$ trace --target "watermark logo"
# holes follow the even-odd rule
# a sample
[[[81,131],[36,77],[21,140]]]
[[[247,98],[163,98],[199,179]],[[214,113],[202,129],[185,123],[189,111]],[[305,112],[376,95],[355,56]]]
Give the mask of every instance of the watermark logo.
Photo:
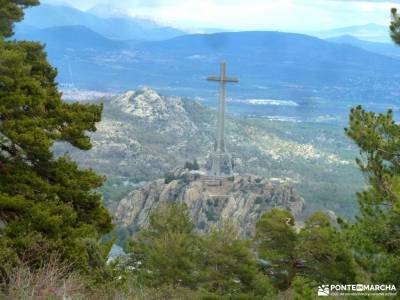
[[[392,284],[340,284],[326,284],[318,286],[317,295],[322,297],[327,296],[396,296],[398,292],[396,286]]]
[[[318,287],[318,296],[329,296],[330,294],[330,286],[328,285],[322,285]]]

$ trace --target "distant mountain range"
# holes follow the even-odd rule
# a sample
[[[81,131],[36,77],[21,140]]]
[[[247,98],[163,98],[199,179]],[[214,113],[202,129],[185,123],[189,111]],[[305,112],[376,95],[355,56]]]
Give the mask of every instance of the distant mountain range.
[[[215,88],[205,81],[205,77],[218,71],[218,64],[222,59],[228,62],[229,73],[241,77],[240,87],[231,86],[232,96],[238,97],[282,99],[295,100],[301,104],[314,106],[318,101],[353,102],[360,103],[382,101],[391,102],[400,95],[400,76],[397,72],[400,68],[400,60],[370,52],[360,48],[341,43],[334,43],[306,35],[276,32],[240,32],[187,35],[163,41],[141,42],[125,42],[110,40],[84,26],[66,26],[41,30],[23,35],[16,35],[46,43],[51,62],[59,68],[59,82],[69,82],[80,88],[120,91],[142,85],[155,86],[168,93],[207,98],[214,98]]]
[[[47,50],[50,54],[54,51],[68,51],[68,49],[75,50],[92,49],[98,51],[116,51],[124,49],[127,47],[127,42],[112,40],[105,37],[93,31],[87,27],[80,25],[73,25],[71,26],[63,26],[51,27],[22,33],[18,33],[14,36],[18,39],[35,40],[43,42],[47,45]]]
[[[308,35],[268,31],[238,32],[187,35],[170,27],[163,27],[151,21],[125,17],[104,17],[100,17],[88,12],[83,12],[70,7],[43,5],[28,10],[25,20],[16,27],[16,38],[41,41],[46,44],[50,60],[59,70],[58,81],[66,86],[101,91],[118,92],[145,85],[154,87],[168,95],[178,95],[202,98],[206,102],[215,104],[215,86],[205,80],[207,75],[218,73],[218,63],[223,60],[227,61],[229,73],[240,77],[240,85],[231,85],[228,95],[236,100],[231,106],[232,111],[240,114],[295,118],[304,121],[339,119],[346,123],[349,106],[361,103],[379,112],[389,107],[395,108],[399,105],[400,89],[400,62],[397,47],[392,44],[364,41],[354,37],[370,31],[370,36],[379,34],[388,36],[386,27],[374,24],[339,29],[329,32],[334,38],[323,40]],[[262,99],[257,107],[246,105],[248,99]],[[271,107],[267,104],[276,102],[297,104],[290,107],[284,105]],[[355,35],[338,36],[345,32],[349,32]]]
[[[346,44],[358,47],[368,51],[396,58],[400,58],[400,47],[392,43],[374,42],[362,40],[350,35],[345,35],[341,36],[327,39],[328,41],[337,43]]]
[[[341,36],[346,35],[350,35],[362,40],[370,41],[375,42],[380,42],[389,43],[390,41],[389,26],[379,25],[381,24],[370,23],[370,24],[355,26],[346,27],[316,32],[312,32],[309,34],[322,38],[329,38]]]
[[[89,12],[84,12],[71,7],[43,4],[39,6],[27,9],[25,14],[24,21],[16,26],[16,30],[17,34],[23,34],[30,33],[37,30],[52,27],[76,26],[77,25],[84,26],[110,39],[123,40],[161,40],[171,38],[185,34],[185,32],[171,27],[159,25],[153,21],[144,19],[128,17],[100,17]]]
[[[18,33],[23,34],[44,28],[80,25],[88,28],[110,39],[127,40],[163,40],[187,34],[185,31],[168,26],[161,25],[152,20],[148,19],[127,16],[123,11],[117,10],[111,5],[98,5],[87,11],[82,11],[66,5],[56,5],[42,4],[39,6],[27,9],[23,23],[17,24],[16,29]],[[390,42],[390,38],[387,26],[371,23],[363,25],[339,28],[322,31],[308,32],[307,34],[325,39],[346,35],[350,35],[362,40],[376,42]],[[205,33],[217,33],[225,30],[214,28],[198,29],[198,32]]]

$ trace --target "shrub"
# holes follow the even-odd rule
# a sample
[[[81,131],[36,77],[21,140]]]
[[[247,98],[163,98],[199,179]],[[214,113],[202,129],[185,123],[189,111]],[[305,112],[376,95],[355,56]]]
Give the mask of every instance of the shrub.
[[[7,272],[7,284],[3,284],[0,294],[0,299],[22,299],[26,300],[47,299],[85,299],[85,286],[79,276],[70,272],[71,266],[61,262],[53,256],[46,264],[36,270],[32,270],[28,265],[22,265],[13,268]]]

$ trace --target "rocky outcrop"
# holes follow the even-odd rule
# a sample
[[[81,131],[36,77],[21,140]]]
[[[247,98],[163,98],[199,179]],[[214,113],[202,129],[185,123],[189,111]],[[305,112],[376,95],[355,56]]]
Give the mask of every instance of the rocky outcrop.
[[[115,212],[115,218],[120,226],[138,229],[147,225],[150,212],[161,203],[177,202],[186,204],[199,231],[207,231],[214,225],[218,225],[224,220],[228,220],[237,224],[243,235],[250,236],[254,234],[256,222],[263,213],[274,207],[289,209],[296,217],[302,213],[304,206],[304,200],[290,187],[272,182],[257,176],[250,175],[244,176],[236,176],[220,181],[212,180],[200,172],[177,171],[167,179],[161,179],[150,182],[143,187],[132,191],[128,196],[121,200]]]
[[[138,91],[129,91],[121,95],[115,97],[111,99],[111,104],[120,108],[121,111],[147,123],[148,124],[155,125],[161,132],[168,133],[172,132],[176,135],[181,136],[194,134],[198,132],[198,128],[190,118],[185,108],[182,98],[178,97],[164,97],[151,88],[146,87]]]

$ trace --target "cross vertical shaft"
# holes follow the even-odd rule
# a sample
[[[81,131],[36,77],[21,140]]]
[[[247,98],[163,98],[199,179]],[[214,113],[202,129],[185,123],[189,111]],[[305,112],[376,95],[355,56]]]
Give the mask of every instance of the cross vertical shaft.
[[[214,176],[220,177],[223,166],[221,160],[223,160],[226,158],[223,158],[225,152],[224,133],[225,106],[225,98],[226,92],[225,87],[228,82],[236,83],[240,81],[236,78],[226,76],[226,63],[222,62],[220,65],[220,73],[219,77],[215,76],[211,76],[207,78],[208,81],[212,81],[219,82],[219,102],[218,109],[217,132],[217,143],[212,164],[212,172]],[[229,165],[232,162],[228,162]]]
[[[224,137],[224,129],[225,107],[225,83],[226,67],[225,63],[221,63],[220,70],[220,77],[219,98],[219,106],[218,125],[218,129],[217,152],[225,152]]]

